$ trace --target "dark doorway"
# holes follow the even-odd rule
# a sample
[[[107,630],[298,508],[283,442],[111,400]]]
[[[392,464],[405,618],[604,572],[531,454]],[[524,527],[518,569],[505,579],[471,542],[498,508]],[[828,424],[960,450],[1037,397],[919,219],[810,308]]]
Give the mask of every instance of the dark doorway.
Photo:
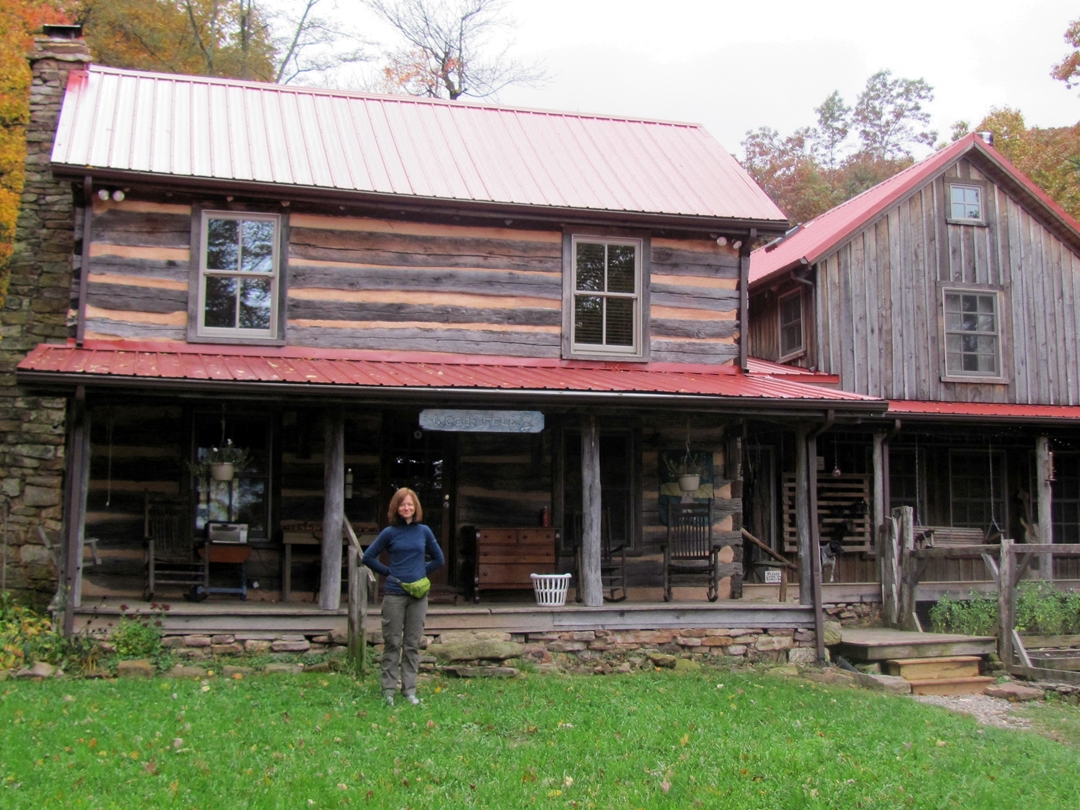
[[[431,576],[433,585],[456,585],[450,573],[456,570],[456,551],[451,528],[454,524],[453,480],[456,443],[454,433],[421,430],[417,411],[388,414],[384,420],[383,474],[382,480],[386,482],[380,501],[380,514],[385,515],[391,497],[398,488],[407,487],[416,492],[423,508],[425,524],[429,526],[438,541],[447,563]]]

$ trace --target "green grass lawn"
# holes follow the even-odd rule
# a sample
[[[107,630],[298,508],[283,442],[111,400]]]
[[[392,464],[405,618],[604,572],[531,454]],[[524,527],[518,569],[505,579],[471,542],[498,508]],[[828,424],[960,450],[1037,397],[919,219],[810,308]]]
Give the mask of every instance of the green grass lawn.
[[[383,707],[374,675],[358,682],[348,675],[254,676],[242,679],[0,682],[0,808],[297,808],[314,807],[427,808],[876,808],[1080,808],[1080,747],[1074,737],[1058,742],[1038,734],[978,727],[972,719],[902,698],[775,677],[714,671],[686,674],[667,671],[633,676],[571,677],[536,675],[513,681],[434,680],[421,685],[422,706]]]

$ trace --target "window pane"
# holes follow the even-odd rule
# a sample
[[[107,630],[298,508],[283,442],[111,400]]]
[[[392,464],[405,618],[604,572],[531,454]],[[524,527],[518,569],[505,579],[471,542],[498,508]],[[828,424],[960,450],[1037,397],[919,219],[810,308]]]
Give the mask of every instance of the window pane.
[[[239,223],[235,220],[217,219],[209,219],[207,223],[207,269],[235,271],[238,265],[239,247],[239,236],[238,227]]]
[[[236,304],[237,280],[232,277],[207,277],[204,316],[204,325],[209,327],[232,328],[236,326]]]
[[[272,283],[270,279],[264,278],[247,278],[242,280],[240,308],[240,324],[241,328],[266,329],[270,327]]]
[[[604,272],[605,246],[601,244],[577,243],[576,289],[580,291],[599,292],[604,292]]]
[[[607,317],[606,344],[614,346],[633,346],[633,312],[634,308],[632,299],[616,298],[608,298],[607,303]]]
[[[635,250],[634,246],[616,245],[608,245],[608,252],[609,269],[608,274],[608,292],[635,293]]]
[[[593,296],[577,296],[575,300],[575,321],[574,340],[578,343],[601,345],[602,341],[603,317],[602,298]]]
[[[274,223],[269,221],[242,221],[242,256],[240,266],[240,270],[244,272],[273,273],[273,253]]]

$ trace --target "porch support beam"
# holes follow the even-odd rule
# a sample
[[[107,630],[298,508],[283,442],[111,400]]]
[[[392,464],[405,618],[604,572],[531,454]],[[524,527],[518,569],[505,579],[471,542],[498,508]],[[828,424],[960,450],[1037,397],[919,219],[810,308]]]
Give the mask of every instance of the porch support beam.
[[[815,632],[815,643],[817,662],[822,665],[825,661],[824,632],[824,616],[819,523],[817,490],[818,490],[816,462],[817,454],[817,436],[831,426],[832,414],[823,427],[814,431],[809,436],[807,442],[809,489],[809,505],[810,519],[809,524],[811,553],[810,557],[811,581],[811,603],[814,610]]]
[[[320,609],[337,610],[340,604],[343,528],[344,520],[344,415],[341,407],[328,408],[324,413],[324,490],[323,535],[321,549]]]
[[[1053,465],[1049,437],[1041,436],[1036,439],[1037,520],[1038,534],[1036,542],[1047,544],[1053,543],[1052,486]],[[1039,578],[1053,580],[1053,555],[1045,554],[1039,556]]]
[[[799,424],[796,429],[795,449],[796,453],[796,524],[799,560],[799,598],[802,605],[812,605],[812,591],[811,580],[812,576],[811,557],[810,513],[809,498],[810,489],[807,444],[809,429],[805,424]]]
[[[90,437],[90,415],[86,405],[85,387],[78,386],[69,409],[71,416],[71,430],[69,435],[67,480],[65,485],[63,519],[63,590],[65,597],[59,606],[63,612],[63,634],[69,638],[74,632],[74,609],[78,594],[78,578],[82,560],[86,513],[86,504],[89,481]]]
[[[601,500],[599,436],[595,416],[588,416],[583,419],[581,433],[582,485],[582,539],[580,581],[583,602],[586,607],[600,607],[603,603],[603,594],[600,558],[600,545],[602,510]]]

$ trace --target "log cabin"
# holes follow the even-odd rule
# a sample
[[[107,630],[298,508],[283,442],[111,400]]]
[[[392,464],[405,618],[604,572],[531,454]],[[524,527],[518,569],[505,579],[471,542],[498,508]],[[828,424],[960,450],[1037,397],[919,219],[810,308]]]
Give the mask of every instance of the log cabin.
[[[36,41],[25,197],[3,320],[3,484],[13,540],[8,587],[50,593],[56,576],[33,532],[38,525],[62,540],[67,620],[146,598],[180,604],[185,586],[147,580],[150,502],[180,503],[178,531],[189,545],[239,531],[250,550],[238,574],[227,558],[203,582],[222,616],[235,612],[239,600],[339,607],[342,529],[346,521],[364,539],[384,525],[388,499],[399,486],[415,489],[448,560],[435,582],[433,600],[459,604],[531,598],[529,573],[572,572],[582,609],[603,607],[603,550],[617,544],[627,554],[623,596],[660,604],[669,507],[686,499],[712,504],[711,538],[719,548],[715,599],[738,599],[743,582],[742,452],[749,419],[810,428],[883,412],[884,400],[750,369],[743,337],[751,245],[784,232],[788,221],[727,152],[698,125],[350,93],[93,66],[77,32],[57,25]],[[698,488],[682,493],[672,471],[686,455],[698,460]],[[245,456],[230,478],[206,474],[225,447]],[[675,601],[705,601],[707,582],[674,588]],[[101,563],[82,565],[84,540],[94,538]],[[729,619],[736,627],[767,626],[745,616]]]
[[[751,259],[748,341],[752,362],[778,376],[784,366],[794,377],[889,401],[889,408],[857,426],[835,425],[818,437],[815,461],[822,541],[834,532],[844,549],[825,579],[870,599],[878,592],[875,544],[891,508],[911,506],[917,533],[932,543],[993,543],[1002,536],[1021,542],[1077,543],[1080,526],[1080,225],[992,146],[990,134],[972,134],[754,252]],[[748,525],[778,548],[796,551],[793,501],[794,453],[792,436],[770,428],[750,429],[749,451],[757,469],[746,481]],[[965,597],[977,586],[993,587],[982,560],[939,561],[926,577],[937,584],[927,592]],[[1073,561],[1058,560],[1040,575],[1077,579]]]

